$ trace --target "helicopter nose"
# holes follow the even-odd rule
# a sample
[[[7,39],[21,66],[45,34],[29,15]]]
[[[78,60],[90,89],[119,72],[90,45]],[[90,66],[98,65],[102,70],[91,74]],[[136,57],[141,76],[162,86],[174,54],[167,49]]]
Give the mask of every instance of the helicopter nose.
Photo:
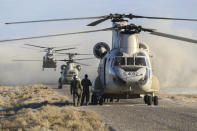
[[[136,71],[125,71],[121,68],[116,68],[115,70],[116,76],[127,84],[135,83],[145,79],[146,72],[146,68],[141,68]]]
[[[144,79],[146,74],[146,69],[144,68],[142,68],[138,70],[133,72],[127,72],[127,81],[130,82],[139,82],[139,81]]]

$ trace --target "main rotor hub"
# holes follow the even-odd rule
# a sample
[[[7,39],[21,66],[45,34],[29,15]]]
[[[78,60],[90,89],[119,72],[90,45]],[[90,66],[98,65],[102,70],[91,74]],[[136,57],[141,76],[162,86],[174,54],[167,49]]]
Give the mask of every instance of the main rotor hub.
[[[110,14],[108,18],[111,19],[111,22],[116,22],[129,21],[124,19],[125,18],[125,14]]]

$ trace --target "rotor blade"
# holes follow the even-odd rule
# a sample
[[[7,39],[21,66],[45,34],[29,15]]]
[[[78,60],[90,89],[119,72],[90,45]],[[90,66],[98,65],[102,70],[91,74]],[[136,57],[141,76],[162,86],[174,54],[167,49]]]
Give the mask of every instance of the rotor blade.
[[[55,60],[58,61],[65,61],[63,62],[68,61],[70,61],[65,59],[63,60]]]
[[[86,66],[91,66],[89,65],[77,62],[72,62],[74,63]]]
[[[151,19],[155,19],[168,20],[176,20],[189,21],[197,21],[197,19],[191,19],[179,18],[165,17],[153,17],[145,16],[131,15],[130,18],[142,18]]]
[[[192,39],[184,37],[173,35],[159,32],[151,32],[150,34],[163,37],[177,40],[188,42],[197,44],[197,40]]]
[[[62,54],[54,54],[54,56],[65,56]]]
[[[60,49],[54,50],[55,52],[60,51],[66,50],[77,49],[74,47],[70,48]]]
[[[89,24],[86,26],[95,26],[111,18],[108,16],[107,17],[100,19]]]
[[[76,61],[80,60],[84,60],[91,59],[96,59],[94,58],[83,58],[79,59],[73,59],[74,61],[78,60]]]
[[[28,49],[32,50],[41,51],[40,49],[30,48],[26,47],[22,47],[22,45],[20,48]]]
[[[52,19],[40,20],[26,21],[11,22],[4,23],[7,24],[17,24],[32,23],[47,22],[61,21],[74,20],[83,20],[94,19],[98,19],[106,17],[104,16],[98,16],[94,17],[84,17],[74,18],[70,18],[56,19]]]
[[[56,54],[69,55],[94,55],[92,54],[86,54],[74,53],[60,53],[62,52]]]
[[[41,48],[47,48],[49,47],[40,46],[29,44],[24,44],[24,45],[36,47]]]
[[[11,61],[44,61],[42,60],[19,60],[14,59],[14,60]]]
[[[67,47],[68,48],[70,46],[79,46],[81,44],[71,44],[62,46],[55,47],[53,47],[57,49],[58,48],[63,48]]]
[[[20,38],[12,39],[0,40],[0,42],[6,42],[13,41],[26,40],[31,39],[46,38],[51,37],[62,36],[69,35],[78,34],[93,33],[93,32],[108,31],[115,29],[113,27],[111,28],[107,28],[95,30],[85,31],[80,32],[66,33],[62,34],[48,35],[38,36],[28,37]]]
[[[74,55],[94,55],[92,54],[85,54],[77,53]]]

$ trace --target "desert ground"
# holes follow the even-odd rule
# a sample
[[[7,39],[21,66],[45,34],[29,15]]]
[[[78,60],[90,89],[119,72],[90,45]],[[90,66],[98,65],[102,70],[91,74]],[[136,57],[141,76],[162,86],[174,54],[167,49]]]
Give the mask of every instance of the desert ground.
[[[37,84],[37,85],[9,87],[10,86],[1,86],[0,89],[0,130],[5,131],[41,131],[39,130],[46,131],[53,131],[51,130],[60,131],[70,130],[72,131],[77,130],[87,131],[91,131],[95,130],[102,131],[108,130],[108,127],[103,123],[101,121],[99,117],[95,112],[91,111],[86,112],[78,108],[73,107],[70,103],[65,95],[61,95],[52,89],[45,85]]]
[[[159,93],[159,106],[149,106],[145,105],[142,99],[124,100],[120,100],[120,102],[106,103],[102,106],[98,105],[93,105],[77,107],[72,107],[72,97],[69,93],[69,86],[64,86],[63,89],[57,89],[57,85],[48,85],[36,84],[36,85],[8,87],[0,86],[0,130],[10,131],[14,130],[18,131],[23,130],[27,131],[34,130],[41,130],[45,131],[56,130],[87,130],[91,131],[95,130],[102,131],[108,130],[113,131],[141,131],[148,130],[146,131],[171,130],[185,130],[192,131],[197,129],[197,94],[175,94]]]

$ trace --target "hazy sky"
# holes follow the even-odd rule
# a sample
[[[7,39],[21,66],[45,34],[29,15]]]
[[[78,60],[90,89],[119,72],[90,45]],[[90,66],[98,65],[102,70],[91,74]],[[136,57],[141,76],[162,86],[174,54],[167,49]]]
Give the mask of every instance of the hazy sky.
[[[188,1],[184,0],[148,0],[138,0],[134,1],[130,0],[82,0],[84,1],[74,0],[71,1],[67,0],[0,0],[0,39],[19,38],[19,37],[32,36],[80,31],[85,30],[97,29],[111,26],[110,21],[106,22],[96,27],[85,27],[92,20],[54,22],[12,25],[5,25],[4,22],[45,19],[90,16],[96,16],[105,15],[111,13],[132,13],[137,15],[141,15],[167,17],[197,18],[197,0],[192,0]],[[41,72],[41,63],[29,62],[31,63],[14,63],[10,60],[14,58],[20,59],[27,58],[38,58],[42,59],[43,54],[32,50],[28,50],[20,48],[25,43],[41,45],[54,45],[58,46],[76,44],[81,44],[76,51],[83,53],[92,53],[92,49],[95,44],[100,41],[103,41],[111,44],[111,32],[100,32],[100,33],[66,36],[33,40],[20,41],[14,42],[0,43],[0,56],[1,60],[0,65],[0,83],[5,84],[20,84],[34,82],[56,82],[59,76],[59,70],[55,72],[51,70],[45,72]],[[197,78],[196,71],[197,64],[195,62],[197,54],[195,52],[197,49],[197,45],[190,44],[183,42],[155,37],[150,36],[146,34],[142,36],[141,40],[149,44],[149,45],[155,54],[155,72],[160,76],[162,87],[186,85],[182,83],[177,83],[181,74],[182,80],[189,79],[188,83],[192,83],[190,87],[195,88],[197,85],[191,81],[190,76]],[[186,36],[192,38],[197,39],[197,22],[193,22],[150,20],[141,19],[139,20],[132,20],[137,24],[157,29],[162,32]],[[85,66],[81,73],[91,73],[92,78],[96,76],[96,72],[98,60],[93,60],[89,71]],[[176,60],[177,71],[172,74],[170,73],[175,70],[173,65]],[[173,82],[168,83],[170,78]],[[19,77],[19,73],[24,75]]]

